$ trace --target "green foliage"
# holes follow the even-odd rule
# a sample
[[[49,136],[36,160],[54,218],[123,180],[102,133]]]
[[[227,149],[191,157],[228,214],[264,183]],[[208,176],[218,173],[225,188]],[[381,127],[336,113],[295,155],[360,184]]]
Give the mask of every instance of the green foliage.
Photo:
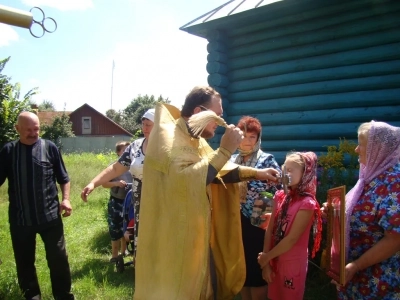
[[[41,127],[42,134],[41,137],[53,141],[58,147],[62,148],[62,146],[60,142],[60,138],[63,137],[73,137],[75,136],[72,130],[72,124],[70,121],[69,116],[65,114],[65,112],[60,116],[56,116],[53,120],[52,125],[44,124]]]
[[[21,88],[19,83],[13,84],[11,82],[11,78],[7,76],[2,74],[2,72],[10,58],[9,57],[0,61],[0,146],[10,141],[17,139],[18,135],[14,127],[15,123],[16,125],[18,115],[23,111],[32,111],[30,105],[31,97],[37,93],[37,88],[31,89],[20,101],[20,90]]]
[[[170,100],[168,98],[164,99],[161,95],[156,99],[153,95],[149,96],[147,95],[143,96],[139,95],[133,99],[127,107],[123,110],[122,115],[122,119],[120,123],[121,126],[133,134],[139,130],[141,126],[141,119],[144,113],[149,109],[155,107],[156,103],[160,102],[163,103],[170,103]]]
[[[122,119],[122,113],[121,111],[117,111],[113,109],[110,109],[106,111],[106,116],[115,122],[119,124],[121,123]]]
[[[111,256],[111,241],[109,235],[106,217],[109,194],[109,189],[99,187],[90,195],[87,204],[80,199],[80,192],[86,184],[116,158],[114,153],[99,155],[88,153],[64,155],[63,158],[71,179],[71,201],[73,208],[72,216],[63,219],[67,250],[72,274],[72,290],[77,299],[87,300],[91,299],[108,300],[114,299],[127,300],[132,300],[134,289],[134,270],[132,266],[127,267],[123,273],[116,272],[115,265],[108,262]],[[9,233],[7,183],[0,187],[0,257],[3,262],[0,266],[0,299],[15,300],[24,299],[19,292],[10,235]],[[42,299],[47,300],[53,299],[52,294],[49,272],[46,261],[43,242],[38,235],[37,240],[36,267],[42,293]],[[130,261],[131,257],[125,257],[126,262]]]
[[[54,112],[55,110],[55,108],[53,102],[49,100],[43,100],[41,104],[38,105],[38,111],[42,112],[47,111]]]
[[[346,190],[348,191],[354,186],[358,179],[358,170],[359,166],[358,161],[358,156],[355,150],[357,145],[353,142],[345,139],[340,139],[339,146],[327,146],[327,153],[318,157],[318,175],[317,198],[321,203],[326,201],[326,197],[328,189],[344,185],[346,186]]]
[[[358,179],[359,167],[358,160],[358,156],[355,150],[357,145],[353,142],[345,139],[340,139],[338,146],[333,145],[327,146],[327,154],[319,155],[318,160],[318,174],[317,199],[321,205],[327,201],[327,191],[332,188],[346,185],[346,191],[348,191],[354,186]],[[326,249],[327,243],[327,227],[323,225],[321,246],[320,250],[312,261],[312,264],[324,266],[324,257],[322,254],[322,250]],[[313,272],[311,269],[309,272],[309,276],[317,277],[320,271],[316,270]]]

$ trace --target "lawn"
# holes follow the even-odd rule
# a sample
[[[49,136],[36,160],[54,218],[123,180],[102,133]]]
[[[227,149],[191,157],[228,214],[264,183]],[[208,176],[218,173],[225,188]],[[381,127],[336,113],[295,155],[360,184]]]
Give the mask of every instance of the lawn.
[[[108,299],[112,300],[117,299],[121,300],[132,299],[134,291],[134,275],[133,268],[128,266],[123,273],[116,272],[114,265],[108,262],[111,254],[111,248],[106,219],[106,212],[108,197],[108,190],[100,187],[90,195],[88,203],[84,203],[80,198],[80,193],[83,187],[115,158],[114,154],[95,154],[83,153],[79,154],[64,155],[64,160],[71,179],[71,200],[73,207],[73,214],[69,217],[64,219],[66,241],[72,275],[73,287],[73,292],[78,300]],[[7,183],[0,188],[0,258],[3,262],[0,266],[0,299],[14,300],[22,299],[17,283],[15,266],[9,233]],[[305,299],[326,300],[335,299],[335,291],[328,278],[314,267],[309,265],[309,277],[307,281]],[[50,280],[42,241],[38,236],[37,243],[37,256],[36,264],[43,300],[52,299]],[[236,299],[240,299],[239,295]]]

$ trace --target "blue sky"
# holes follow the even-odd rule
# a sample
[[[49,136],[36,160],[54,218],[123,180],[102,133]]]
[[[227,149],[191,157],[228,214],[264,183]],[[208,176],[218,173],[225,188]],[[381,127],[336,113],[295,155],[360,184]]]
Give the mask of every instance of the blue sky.
[[[38,87],[40,92],[33,100],[38,104],[45,100],[52,101],[57,110],[63,110],[72,111],[87,103],[102,113],[111,108],[111,90],[112,62],[115,61],[113,84],[112,108],[117,110],[125,108],[138,94],[168,97],[174,105],[180,108],[187,94],[194,85],[207,85],[206,65],[207,61],[207,40],[179,30],[181,26],[226,2],[224,0],[55,0],[0,0],[0,4],[6,6],[26,11],[35,6],[42,8],[46,15],[55,19],[59,28],[53,33],[46,33],[43,37],[38,39],[31,36],[28,29],[11,26],[0,23],[0,60],[11,55],[11,60],[3,71],[4,75],[11,76],[13,83],[20,82],[23,94],[33,87]]]

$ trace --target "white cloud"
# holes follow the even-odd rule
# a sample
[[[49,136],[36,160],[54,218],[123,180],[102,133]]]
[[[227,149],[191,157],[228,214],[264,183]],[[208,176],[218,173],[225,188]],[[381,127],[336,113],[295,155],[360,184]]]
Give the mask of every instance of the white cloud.
[[[207,61],[206,40],[189,34],[185,32],[177,30],[178,26],[174,21],[165,16],[157,20],[156,24],[152,24],[146,28],[148,31],[157,30],[162,26],[163,30],[163,34],[156,39],[147,41],[146,43],[127,42],[116,45],[113,55],[116,65],[114,76],[114,91],[115,99],[125,99],[129,102],[139,94],[152,94],[157,97],[161,95],[170,99],[175,106],[180,107],[183,103],[185,97],[195,85],[207,85],[207,73],[205,68]]]
[[[157,97],[161,95],[165,98],[169,98],[176,107],[181,108],[185,97],[195,85],[207,85],[207,74],[205,67],[207,61],[206,40],[175,30],[174,34],[167,34],[163,38],[145,43],[123,42],[116,45],[114,52],[95,65],[85,66],[79,74],[70,74],[68,85],[65,85],[61,79],[49,79],[39,84],[33,81],[30,86],[47,86],[46,90],[34,97],[35,102],[41,103],[44,99],[53,101],[57,110],[63,110],[66,102],[66,111],[73,111],[85,103],[90,105],[103,114],[111,107],[111,95],[112,61],[116,61],[113,78],[112,108],[118,110],[124,109],[137,95],[153,95]]]
[[[11,26],[4,24],[0,23],[0,33],[1,31],[0,38],[0,47],[6,46],[10,45],[11,42],[16,41],[20,38],[19,37],[17,33]]]
[[[54,8],[58,9],[62,11],[79,10],[85,10],[93,7],[93,0],[23,0],[22,2],[27,5],[30,6],[38,6],[40,7],[45,6]]]

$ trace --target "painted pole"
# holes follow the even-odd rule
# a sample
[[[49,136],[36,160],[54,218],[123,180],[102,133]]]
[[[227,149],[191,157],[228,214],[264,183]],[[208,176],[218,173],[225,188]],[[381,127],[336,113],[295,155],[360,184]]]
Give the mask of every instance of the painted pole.
[[[113,90],[113,75],[115,67],[115,63],[113,59],[112,68],[112,73],[111,88],[111,108],[112,110],[112,106]]]
[[[0,5],[0,22],[3,23],[10,25],[29,29],[31,27],[33,19],[33,16],[31,12],[26,12],[22,10],[16,9],[2,5]]]

